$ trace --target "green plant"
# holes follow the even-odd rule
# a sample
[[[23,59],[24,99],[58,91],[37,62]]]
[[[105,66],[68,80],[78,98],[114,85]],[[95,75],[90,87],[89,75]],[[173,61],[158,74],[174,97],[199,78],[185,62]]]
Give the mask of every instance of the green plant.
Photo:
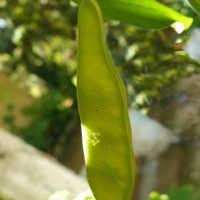
[[[80,117],[81,117],[83,140],[87,177],[91,188],[96,199],[129,199],[132,193],[135,174],[135,166],[132,148],[131,129],[128,113],[125,88],[122,81],[113,64],[108,52],[104,36],[103,21],[101,11],[95,0],[83,0],[79,9],[79,41],[78,64],[77,91]],[[114,154],[119,155],[115,158]]]
[[[122,82],[113,65],[106,46],[104,35],[102,13],[106,17],[123,21],[130,24],[132,23],[137,26],[142,26],[146,28],[159,28],[164,27],[172,23],[175,28],[181,24],[182,29],[186,29],[191,25],[192,19],[181,15],[170,9],[154,1],[149,2],[145,0],[139,2],[126,0],[113,2],[101,0],[97,2],[94,0],[82,0],[79,10],[78,24],[79,34],[78,42],[79,42],[78,62],[77,91],[79,110],[81,120],[83,140],[84,152],[87,176],[89,183],[94,195],[97,200],[108,199],[130,199],[133,187],[135,169],[132,152],[130,122],[128,118],[128,114],[126,98],[126,93]],[[136,21],[130,19],[135,13],[137,13]],[[158,196],[153,199],[160,199],[167,198],[167,196]],[[123,9],[127,7],[135,7],[133,15],[132,9]],[[148,14],[144,13],[148,10]],[[114,157],[117,153],[117,158]]]
[[[184,16],[162,5],[155,1],[131,1],[127,0],[119,1],[108,1],[100,0],[96,2],[95,0],[82,0],[79,10],[79,36],[78,40],[79,44],[78,63],[77,90],[78,101],[82,127],[83,142],[87,176],[89,183],[94,195],[97,200],[110,199],[120,200],[125,199],[130,199],[133,187],[135,168],[133,163],[132,146],[130,142],[131,134],[127,106],[125,89],[119,76],[115,70],[108,52],[104,36],[102,14],[107,17],[146,28],[161,28],[172,24],[177,31],[180,32],[189,27],[192,23],[192,19]],[[158,196],[153,199],[160,199],[167,198],[167,196]],[[137,17],[136,20],[131,20],[136,12]],[[117,158],[113,155],[118,154]]]
[[[200,196],[198,194],[198,196],[194,194],[193,187],[190,185],[183,185],[185,186],[180,186],[172,187],[169,192],[168,194],[161,194],[157,192],[154,192],[150,193],[149,198],[149,200],[200,200]]]

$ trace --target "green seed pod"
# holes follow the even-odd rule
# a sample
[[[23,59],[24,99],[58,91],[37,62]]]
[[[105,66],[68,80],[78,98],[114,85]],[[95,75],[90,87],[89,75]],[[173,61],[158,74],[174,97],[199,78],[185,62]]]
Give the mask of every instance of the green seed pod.
[[[98,4],[95,0],[82,0],[79,10],[78,23],[78,44],[79,42],[78,59],[77,86],[78,105],[81,121],[84,153],[85,159],[87,176],[89,184],[96,200],[130,200],[133,187],[135,174],[135,165],[132,147],[132,138],[130,122],[128,114],[126,93],[125,88],[121,79],[113,64],[109,54],[104,35],[103,22],[102,14]]]

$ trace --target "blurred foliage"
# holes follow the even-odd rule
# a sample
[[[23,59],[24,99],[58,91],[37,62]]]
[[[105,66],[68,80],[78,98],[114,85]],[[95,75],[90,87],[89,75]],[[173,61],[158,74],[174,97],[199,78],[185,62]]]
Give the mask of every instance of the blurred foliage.
[[[176,52],[176,43],[179,39],[184,40],[184,37],[189,37],[186,32],[181,35],[176,34],[173,30],[169,28],[164,30],[157,31],[139,30],[133,27],[129,27],[123,24],[119,24],[114,22],[110,26],[108,30],[108,42],[115,62],[126,78],[127,85],[127,89],[129,93],[129,100],[133,105],[133,106],[142,108],[150,106],[160,101],[169,94],[162,94],[163,87],[180,77],[188,76],[194,73],[198,73],[200,64],[196,61],[192,60],[182,51]]]
[[[197,0],[189,0],[190,3],[195,11],[200,14],[200,2]]]
[[[186,185],[184,186],[178,186],[171,188],[168,194],[161,194],[157,192],[151,192],[149,196],[149,200],[200,200],[200,195],[195,195],[193,189],[194,188],[190,185]]]
[[[10,104],[8,106],[7,104],[6,110],[7,108],[7,113],[4,117],[3,115],[3,119],[4,123],[9,125],[11,131],[16,131],[17,129],[16,125],[15,124],[15,118],[13,114],[14,106]]]
[[[39,94],[32,93],[38,98],[32,108],[26,109],[26,114],[33,115],[33,122],[21,132],[22,136],[29,142],[43,150],[49,150],[62,132],[72,114],[74,109],[77,109],[76,92],[72,79],[75,74],[76,64],[76,42],[74,39],[76,24],[77,8],[71,7],[69,1],[41,0],[32,1],[26,0],[13,0],[9,1],[3,0],[0,3],[0,17],[6,25],[0,29],[0,69],[24,85],[31,88],[36,81],[40,83],[37,89]],[[32,75],[35,75],[35,79],[31,80]],[[6,116],[5,120],[12,120]]]
[[[66,127],[70,124],[73,112],[77,109],[76,90],[74,82],[76,78],[77,50],[76,32],[77,26],[77,12],[78,8],[71,1],[65,0],[37,0],[33,1],[27,0],[0,0],[0,70],[7,74],[12,78],[29,89],[36,99],[35,103],[32,107],[25,110],[25,114],[32,115],[32,121],[29,125],[19,132],[28,142],[45,151],[50,151],[56,144]],[[181,51],[178,54],[174,45],[178,42],[185,42],[189,36],[188,31],[179,35],[169,28],[162,30],[154,31],[139,29],[114,21],[106,21],[106,26],[108,43],[114,60],[118,68],[125,80],[129,97],[129,104],[135,107],[143,108],[147,108],[167,97],[169,94],[163,94],[162,89],[173,81],[182,76],[187,76],[193,73],[197,73],[199,68],[199,63],[191,59]],[[166,0],[162,2],[184,14],[186,13],[197,19],[197,14],[195,13],[181,1],[168,1]],[[4,119],[13,126],[14,119],[8,115]],[[193,26],[199,25],[200,23],[198,18]]]
[[[194,193],[194,190],[192,186],[190,185],[185,185],[181,186],[175,186],[171,188],[167,194],[161,194],[158,192],[154,192],[154,191],[149,194],[149,200],[200,200],[200,195]],[[59,191],[54,194],[50,196],[47,200],[69,200],[68,192],[66,191]],[[91,192],[92,191],[85,191],[81,193],[73,200],[95,200]]]

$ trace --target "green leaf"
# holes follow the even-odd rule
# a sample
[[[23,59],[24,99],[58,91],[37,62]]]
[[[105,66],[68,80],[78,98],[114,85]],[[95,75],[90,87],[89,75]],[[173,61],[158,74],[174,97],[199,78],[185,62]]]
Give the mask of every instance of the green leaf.
[[[158,2],[154,0],[97,0],[102,10],[104,18],[105,17],[111,19],[118,20],[125,23],[139,27],[151,29],[160,29],[171,25],[176,22],[179,22],[179,27],[182,23],[182,29],[188,29],[190,26],[193,20],[192,18],[185,16]],[[82,1],[80,0],[73,0],[77,3],[79,3]]]
[[[200,0],[188,0],[191,5],[195,11],[197,11],[200,15]]]
[[[98,0],[99,3],[105,17],[117,20],[133,25],[140,27],[154,29],[158,29],[169,26],[175,22],[180,22],[184,25],[184,29],[186,29],[191,25],[192,21],[192,19],[181,14],[153,0],[109,0],[111,1],[105,0]]]

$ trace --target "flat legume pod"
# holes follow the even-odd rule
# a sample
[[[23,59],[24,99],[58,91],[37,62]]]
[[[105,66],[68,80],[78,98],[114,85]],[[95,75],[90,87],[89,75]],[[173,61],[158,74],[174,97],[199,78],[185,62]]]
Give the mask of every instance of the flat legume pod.
[[[83,0],[79,8],[78,25],[78,41],[79,45],[78,56],[77,89],[79,111],[81,120],[83,140],[83,144],[87,176],[89,183],[96,200],[130,200],[134,182],[135,170],[135,165],[132,148],[131,130],[127,106],[126,92],[122,81],[113,64],[107,49],[106,42],[104,37],[103,20],[100,8],[95,0]]]

